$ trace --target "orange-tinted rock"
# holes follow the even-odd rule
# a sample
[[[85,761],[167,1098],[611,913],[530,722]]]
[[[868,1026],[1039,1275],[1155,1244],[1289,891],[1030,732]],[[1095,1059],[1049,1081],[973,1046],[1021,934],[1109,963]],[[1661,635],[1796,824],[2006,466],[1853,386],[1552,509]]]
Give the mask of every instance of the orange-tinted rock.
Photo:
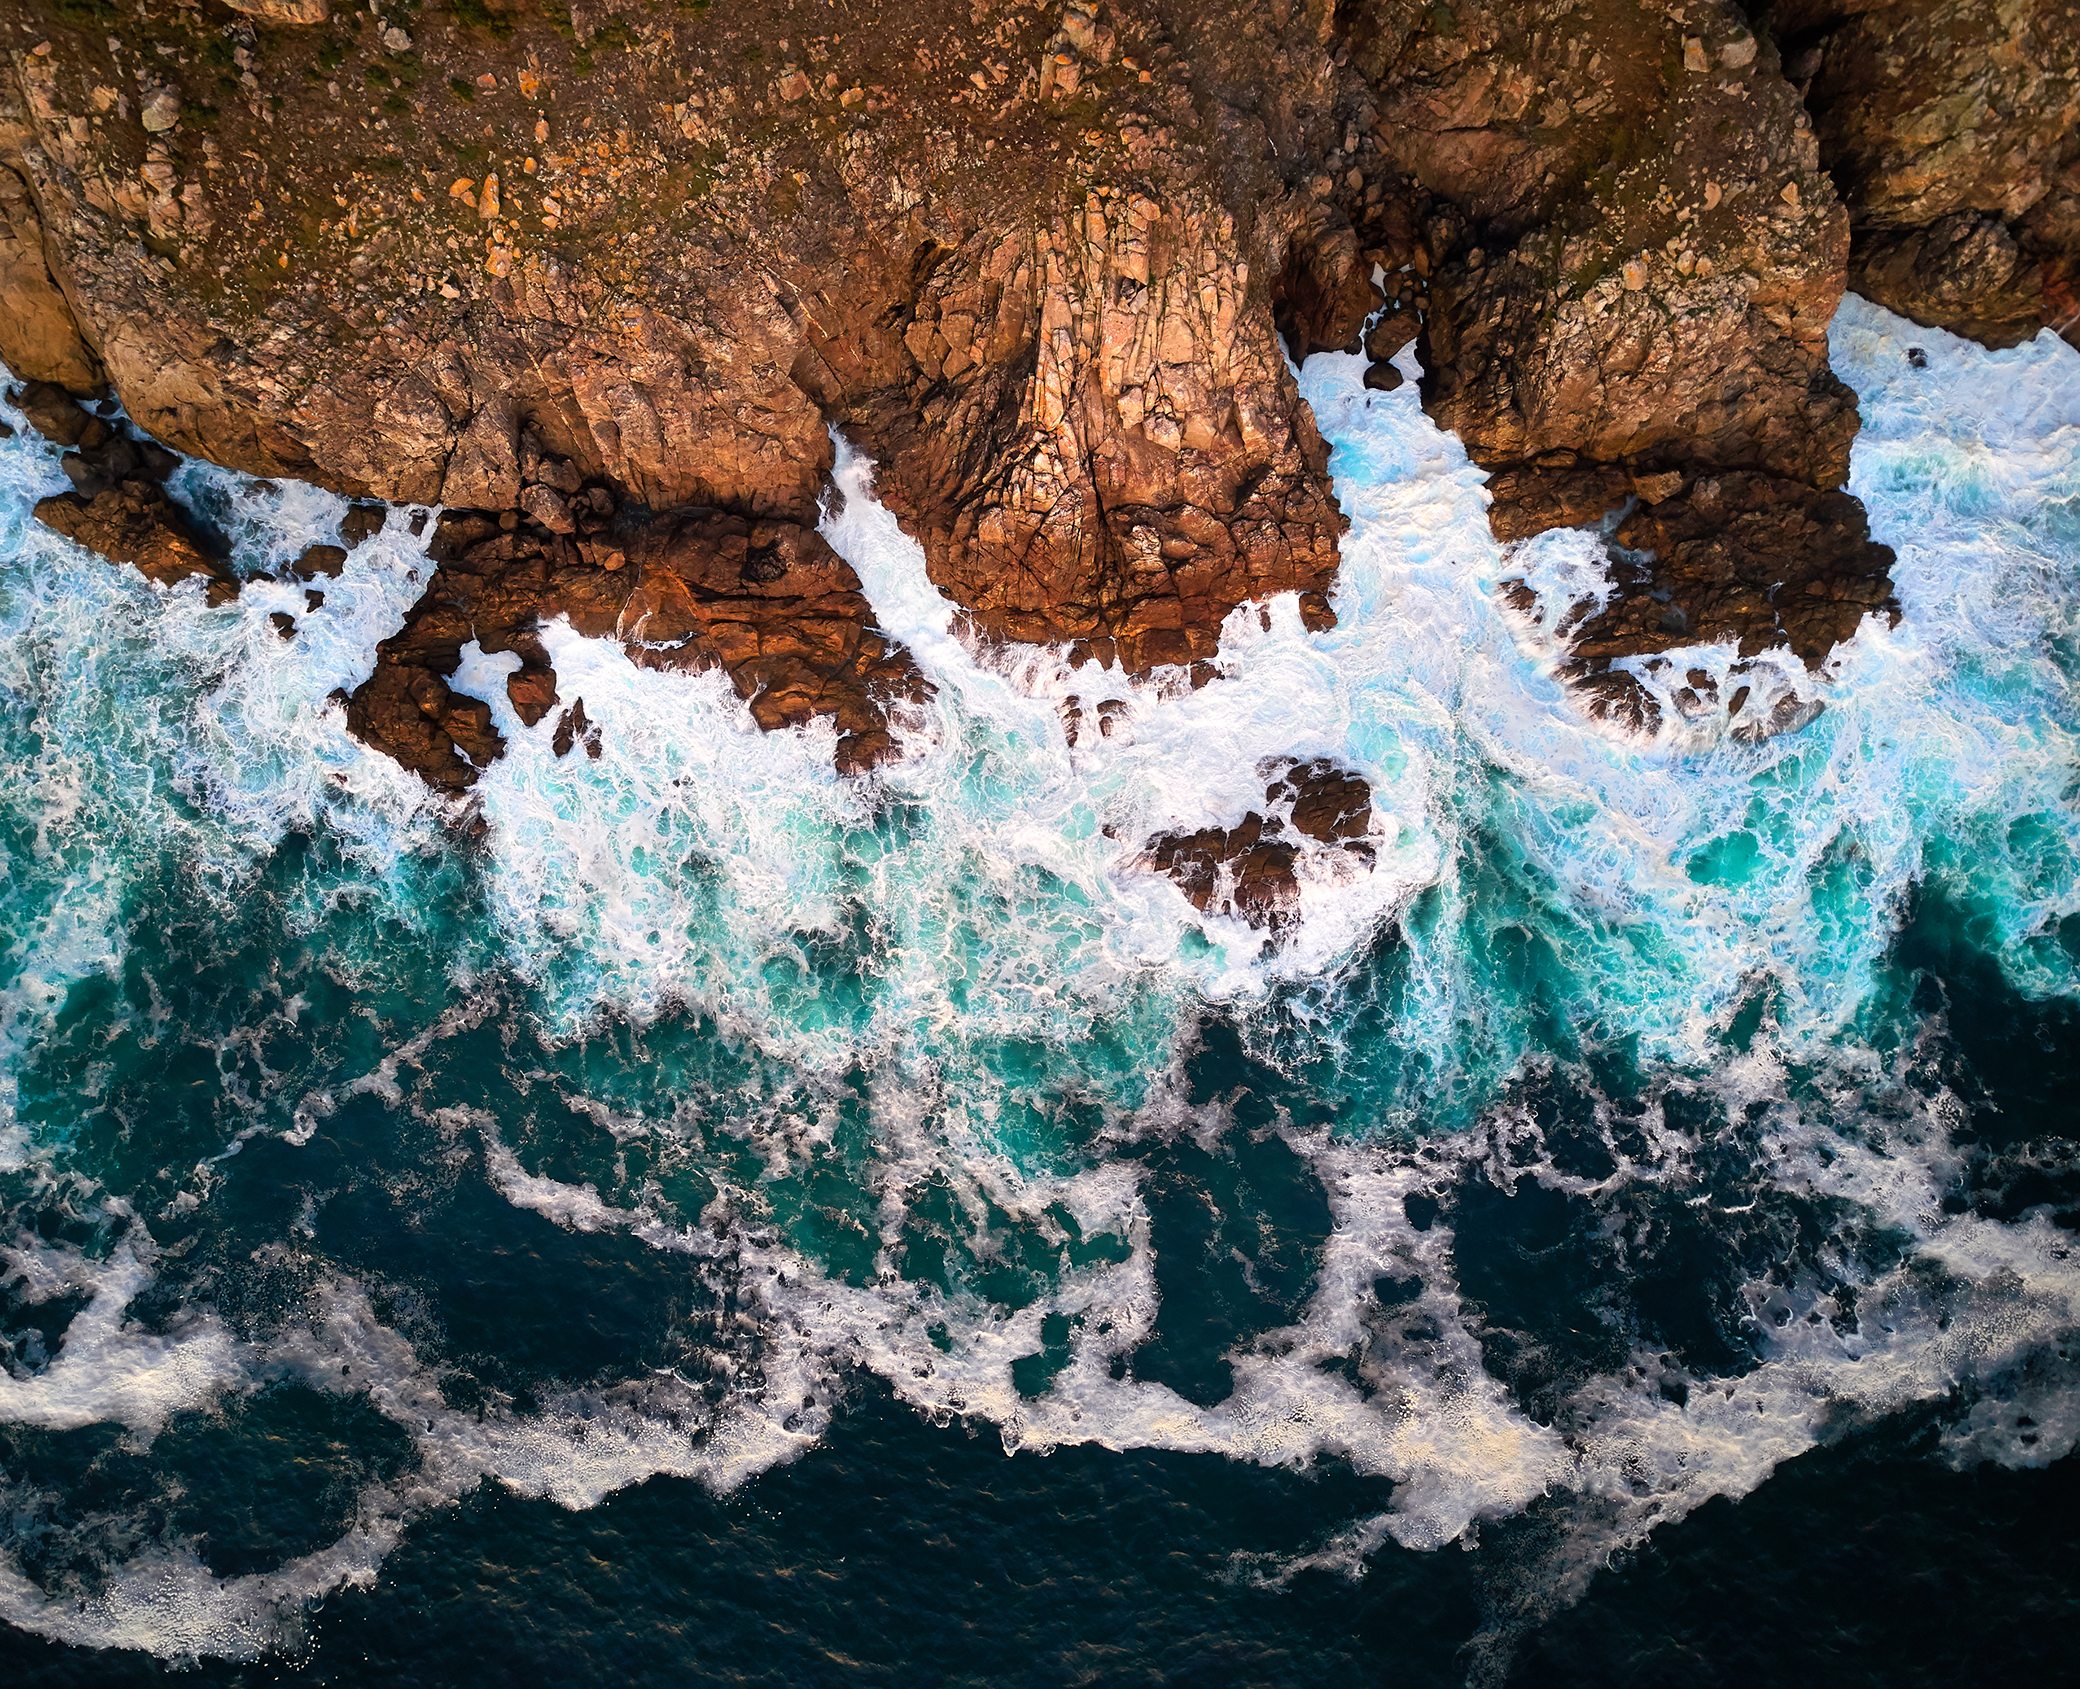
[[[47,264],[42,225],[26,182],[15,171],[0,164],[0,362],[20,378],[53,383],[76,394],[99,390],[105,379],[100,360],[83,339],[71,309]]]
[[[221,603],[236,595],[239,583],[213,554],[184,513],[156,484],[141,479],[99,491],[89,500],[76,493],[43,499],[34,508],[35,519],[114,562],[133,564],[148,578],[168,587],[198,575],[208,583],[205,590],[211,603]]]
[[[1276,927],[1283,924],[1299,895],[1298,863],[1308,841],[1346,854],[1355,865],[1371,866],[1372,846],[1363,842],[1370,827],[1371,790],[1366,780],[1322,758],[1299,764],[1276,762],[1268,771],[1264,813],[1250,811],[1235,827],[1156,835],[1143,846],[1148,864],[1173,879],[1200,912],[1241,918],[1253,926]]]
[[[506,686],[509,699],[524,725],[531,727],[538,723],[558,701],[555,672],[550,668],[524,666],[507,677]]]
[[[521,512],[558,572],[589,571],[585,615],[642,593],[645,617],[688,625],[674,659],[726,666],[762,721],[838,716],[856,761],[887,750],[853,695],[880,685],[865,616],[801,595],[696,588],[605,521],[617,510],[729,510],[746,522],[814,526],[839,426],[876,459],[879,493],[923,549],[928,574],[985,639],[1057,642],[1134,671],[1205,664],[1236,605],[1290,590],[1311,629],[1328,626],[1341,527],[1324,447],[1287,357],[1356,343],[1385,283],[1393,307],[1371,332],[1374,387],[1393,384],[1390,357],[1417,334],[1425,404],[1483,466],[1528,478],[1498,509],[1498,533],[1587,515],[1601,477],[1754,471],[1821,489],[1845,479],[1856,406],[1827,368],[1825,330],[1848,273],[1850,226],[1778,52],[1729,0],[1694,0],[1681,23],[1623,0],[1348,0],[1267,8],[1237,0],[1120,0],[1060,70],[1064,14],[934,0],[849,14],[841,47],[780,0],[644,15],[644,51],[588,59],[583,108],[539,93],[576,87],[579,47],[554,20],[505,6],[495,36],[436,6],[414,15],[416,53],[481,66],[472,101],[417,100],[408,123],[381,115],[392,67],[374,30],[266,34],[258,98],[227,90],[210,121],[144,134],[80,109],[158,45],[197,60],[223,43],[196,9],[78,28],[55,0],[22,0],[26,27],[51,50],[16,59],[0,144],[35,216],[51,291],[145,429],[212,461],[366,496]],[[528,152],[461,196],[428,192],[490,129]],[[2051,159],[2036,203],[2000,214],[2053,245],[2074,201]],[[843,64],[834,81],[762,58],[767,43],[801,37]],[[1921,71],[1872,121],[1895,139],[1912,131]],[[383,138],[375,172],[337,144],[341,119]],[[1990,276],[1998,241],[1944,244]],[[1560,486],[1536,478],[1564,450],[1581,477]],[[1800,0],[1812,30],[1841,25],[1824,0]],[[2059,0],[2027,0],[2002,14],[2054,19]],[[997,67],[1056,65],[1044,88]],[[1932,17],[1931,0],[1877,10]]]

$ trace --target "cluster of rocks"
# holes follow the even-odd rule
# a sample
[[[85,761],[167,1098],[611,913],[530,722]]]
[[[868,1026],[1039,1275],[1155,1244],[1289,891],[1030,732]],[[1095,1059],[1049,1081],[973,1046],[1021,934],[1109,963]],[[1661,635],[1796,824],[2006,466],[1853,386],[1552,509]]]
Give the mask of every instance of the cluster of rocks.
[[[629,504],[606,516],[611,500],[572,499],[588,512],[569,532],[512,511],[443,513],[427,546],[438,567],[400,631],[379,645],[373,674],[348,699],[349,730],[446,792],[464,791],[505,748],[487,704],[450,687],[467,643],[522,659],[505,684],[521,723],[532,728],[563,700],[539,627],[558,616],[586,636],[614,638],[640,666],[689,672],[723,669],[760,726],[768,730],[832,717],[839,734],[835,756],[841,772],[862,772],[893,755],[892,716],[930,694],[907,651],[876,631],[858,578],[813,529],[698,507],[654,514]],[[552,742],[559,757],[581,742],[597,758],[601,740],[578,698],[559,717]]]
[[[60,464],[75,490],[40,500],[33,510],[37,520],[113,561],[135,565],[147,578],[169,586],[196,575],[204,578],[210,603],[223,603],[238,594],[238,583],[225,563],[228,547],[201,527],[166,491],[165,482],[179,463],[176,455],[115,417],[93,414],[55,383],[33,380],[9,396],[40,434],[67,448]]]
[[[1081,695],[1070,695],[1062,700],[1059,711],[1068,745],[1073,749],[1086,742],[1094,731],[1100,739],[1110,739],[1129,709],[1126,702],[1115,699],[1098,700],[1087,709]]]
[[[1322,758],[1299,763],[1277,758],[1259,770],[1267,779],[1263,812],[1251,810],[1233,827],[1154,835],[1143,850],[1149,865],[1171,877],[1198,911],[1245,920],[1250,926],[1278,928],[1291,917],[1299,896],[1298,863],[1309,845],[1337,852],[1351,868],[1370,869],[1375,855],[1369,842],[1372,791],[1365,779]]]
[[[1732,644],[1744,660],[1781,647],[1814,669],[1872,612],[1896,621],[1900,611],[1889,579],[1895,553],[1871,539],[1862,505],[1849,495],[1755,472],[1736,471],[1690,478],[1677,473],[1631,479],[1637,501],[1610,536],[1611,577],[1608,597],[1561,607],[1553,622],[1570,650],[1558,673],[1580,688],[1590,712],[1633,731],[1651,732],[1661,724],[1661,706],[1617,661],[1698,645]],[[1505,580],[1499,591],[1511,608],[1528,615],[1544,609],[1524,579]],[[1709,680],[1699,670],[1687,677],[1691,695],[1677,704],[1691,714]],[[1620,485],[1603,493],[1615,507],[1626,502]],[[1756,723],[1735,721],[1736,730],[1755,737]],[[1742,698],[1733,697],[1728,718],[1740,717]],[[1804,724],[1787,716],[1774,729]]]
[[[423,5],[398,24],[313,0],[239,0],[240,17],[157,3],[88,28],[62,0],[26,0],[0,69],[0,361],[83,396],[111,387],[158,440],[255,475],[303,477],[356,497],[449,506],[436,578],[352,704],[356,730],[450,791],[499,751],[487,709],[447,685],[467,640],[521,655],[512,701],[531,723],[559,702],[536,627],[549,615],[620,640],[639,661],[723,667],[763,725],[833,717],[846,767],[871,765],[921,682],[813,530],[841,428],[876,460],[878,493],[922,546],[929,575],[985,640],[1066,644],[1077,658],[1201,678],[1237,605],[1293,591],[1309,627],[1327,627],[1342,526],[1321,441],[1288,359],[1363,347],[1374,389],[1400,384],[1392,358],[1416,344],[1424,406],[1492,475],[1494,532],[1505,541],[1626,510],[1610,603],[1572,628],[1574,678],[1623,719],[1647,709],[1611,664],[1708,638],[1787,643],[1810,663],[1890,599],[1886,559],[1843,492],[1857,414],[1827,362],[1826,325],[1850,281],[1910,316],[2004,343],[2046,323],[2071,336],[2080,223],[2080,35],[2073,1],[1734,0],[1081,0],[1031,11],[938,0],[846,12],[776,0],[662,16],[632,0],[600,0],[563,25],[517,5]],[[161,572],[221,567],[142,475],[88,450],[53,524]],[[1240,883],[1271,886],[1291,825],[1266,812]],[[1171,851],[1171,864],[1237,861],[1227,835]],[[598,744],[573,702],[568,744]]]
[[[1392,360],[1421,334],[1423,282],[1411,269],[1404,269],[1393,278],[1378,317],[1366,330],[1362,347],[1369,361],[1363,378],[1366,388],[1379,391],[1396,391],[1403,383],[1403,376]]]

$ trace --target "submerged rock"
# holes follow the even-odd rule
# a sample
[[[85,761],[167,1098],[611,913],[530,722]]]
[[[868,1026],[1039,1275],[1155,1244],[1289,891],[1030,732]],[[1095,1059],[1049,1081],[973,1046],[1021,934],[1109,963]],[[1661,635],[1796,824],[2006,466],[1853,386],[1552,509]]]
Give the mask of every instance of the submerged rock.
[[[1146,864],[1174,879],[1194,907],[1202,912],[1241,918],[1253,926],[1277,928],[1288,920],[1299,895],[1298,863],[1310,845],[1340,852],[1356,867],[1370,868],[1374,852],[1366,840],[1371,818],[1371,788],[1365,780],[1323,758],[1302,763],[1276,762],[1266,770],[1265,812],[1250,811],[1233,827],[1156,835],[1143,846]]]

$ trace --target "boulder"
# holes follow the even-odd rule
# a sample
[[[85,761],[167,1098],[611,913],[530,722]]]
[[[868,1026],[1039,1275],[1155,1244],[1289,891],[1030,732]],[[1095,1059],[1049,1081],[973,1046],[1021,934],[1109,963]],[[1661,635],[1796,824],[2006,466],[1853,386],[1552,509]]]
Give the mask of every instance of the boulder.
[[[237,595],[240,585],[178,506],[152,481],[133,479],[84,497],[78,492],[46,498],[33,507],[35,519],[111,561],[133,565],[150,580],[172,587],[191,577],[203,578],[210,603],[222,603]]]
[[[1363,778],[1323,758],[1300,763],[1279,759],[1266,767],[1265,811],[1250,810],[1234,827],[1155,835],[1143,847],[1143,862],[1172,878],[1197,910],[1240,919],[1255,927],[1281,928],[1291,920],[1299,894],[1298,865],[1304,851],[1332,850],[1354,869],[1370,869],[1374,852],[1366,841],[1371,819],[1371,788]]]

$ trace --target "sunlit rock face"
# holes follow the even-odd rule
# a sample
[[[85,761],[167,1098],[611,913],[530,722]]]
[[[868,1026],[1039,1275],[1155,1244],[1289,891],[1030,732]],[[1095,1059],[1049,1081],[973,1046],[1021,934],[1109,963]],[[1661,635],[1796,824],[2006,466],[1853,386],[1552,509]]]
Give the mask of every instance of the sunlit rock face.
[[[1853,224],[1852,284],[1858,292],[1926,326],[1940,326],[1997,347],[2014,345],[2047,327],[2080,345],[2080,14],[2068,0],[1991,5],[1919,0],[1867,6],[1828,0],[1780,0],[1764,10],[1812,116],[1822,160],[1843,194]]]
[[[1127,671],[978,639],[843,439],[817,527],[685,508],[626,530],[550,459],[518,452],[524,514],[398,509],[190,461],[156,468],[123,423],[40,388],[0,407],[0,834],[8,853],[0,1007],[0,1642],[96,1682],[118,1647],[178,1661],[305,1657],[314,1637],[357,1683],[384,1635],[418,1661],[459,1609],[474,1634],[518,1612],[573,1659],[622,1622],[755,1675],[776,1646],[762,1590],[748,1644],[715,1639],[727,1575],[828,1573],[800,1614],[820,1647],[842,1580],[875,1572],[874,1610],[931,1618],[959,1577],[981,1611],[1008,1580],[887,1548],[928,1471],[962,1564],[982,1518],[1050,1577],[1017,1631],[1095,1564],[1115,1591],[1141,1556],[1122,1507],[1192,1545],[1191,1605],[1239,1633],[1353,1667],[1350,1602],[1382,1602],[1396,1639],[1413,1590],[1443,1613],[1433,1679],[1542,1646],[1567,1607],[1593,1632],[1612,1563],[1651,1540],[1705,1597],[1761,1562],[1773,1586],[1737,1616],[1809,1658],[1815,1512],[1868,1539],[1871,1455],[1890,1497],[2040,1495],[2080,1436],[2074,1027],[2080,912],[2073,629],[2080,614],[2080,359],[2055,336],[1994,352],[1849,298],[1828,347],[1863,410],[1849,497],[1736,470],[1636,481],[1631,515],[1497,542],[1486,474],[1423,409],[1411,346],[1384,388],[1357,355],[1316,355],[1299,373],[1345,508],[1334,629],[1309,628],[1296,593],[1230,615],[1209,674]],[[813,585],[862,600],[923,683],[890,701],[906,753],[844,778],[836,712],[759,729],[800,696],[729,665],[736,631]],[[126,444],[239,587],[109,565],[31,514],[123,468]],[[1896,609],[1847,594],[1703,596],[1691,549],[1727,548],[1737,571],[1826,526],[1888,553]],[[462,801],[354,728],[393,674],[434,701]],[[2013,1559],[1997,1556],[1985,1590],[2063,1649],[2065,1600],[2014,1595]],[[688,1608],[658,1557],[693,1535],[729,1558]],[[1982,1542],[1954,1523],[1912,1546],[1958,1576]],[[1585,711],[1592,646],[1638,708]],[[1796,1525],[1725,1542],[1772,1495]],[[1073,1643],[1122,1650],[1110,1598]],[[605,1606],[577,1598],[598,1566],[636,1592]],[[1653,649],[1609,656],[1605,628],[1631,617]],[[864,1522],[833,1543],[834,1494]]]

